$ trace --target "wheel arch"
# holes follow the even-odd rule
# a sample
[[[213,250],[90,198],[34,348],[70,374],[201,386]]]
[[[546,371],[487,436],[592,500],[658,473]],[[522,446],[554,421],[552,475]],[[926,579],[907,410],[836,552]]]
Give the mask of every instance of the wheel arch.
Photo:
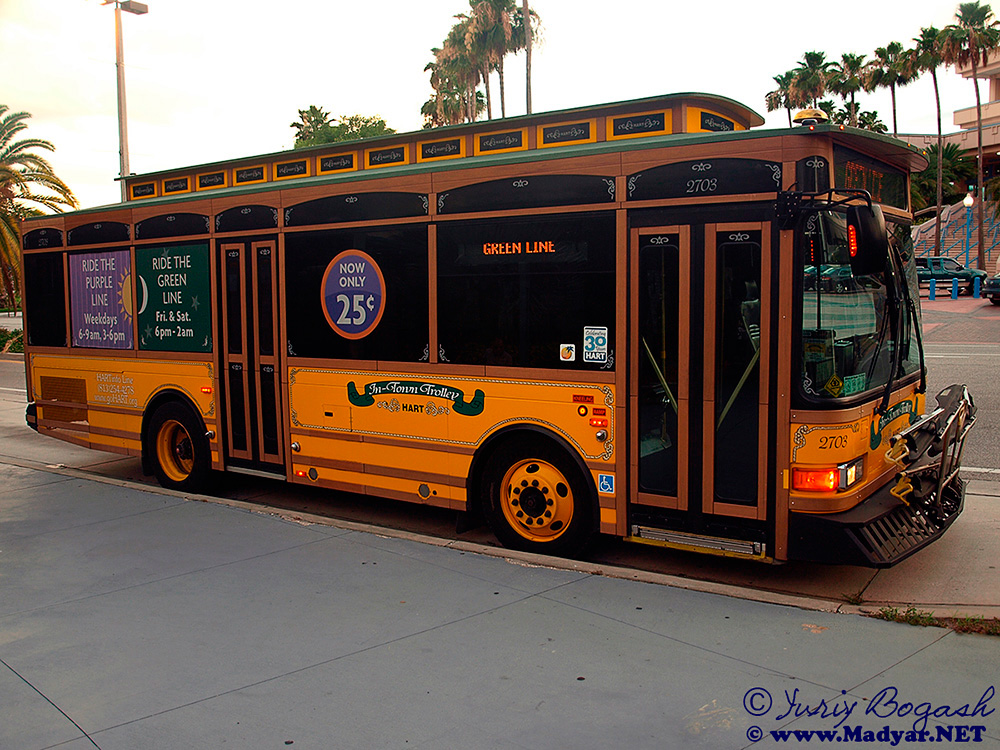
[[[567,440],[556,432],[539,425],[525,423],[505,427],[490,435],[476,451],[468,473],[467,490],[467,511],[477,515],[481,514],[483,509],[483,495],[482,490],[485,470],[490,458],[503,447],[522,439],[543,440],[555,447],[568,457],[578,469],[587,490],[587,497],[595,522],[599,522],[599,501],[596,484],[591,473],[579,451]]]
[[[187,394],[179,390],[167,388],[156,393],[147,404],[143,414],[141,429],[141,442],[142,446],[141,457],[142,470],[145,475],[152,475],[154,471],[150,450],[149,424],[153,416],[160,407],[168,403],[178,403],[187,408],[198,421],[203,431],[207,431],[202,414],[193,401]]]

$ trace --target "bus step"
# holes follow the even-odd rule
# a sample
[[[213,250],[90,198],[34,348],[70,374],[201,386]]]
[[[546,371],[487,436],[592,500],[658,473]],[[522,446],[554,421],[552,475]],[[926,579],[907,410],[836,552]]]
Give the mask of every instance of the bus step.
[[[664,546],[679,549],[735,557],[766,560],[764,543],[741,540],[698,535],[684,532],[638,525],[633,525],[628,541]]]

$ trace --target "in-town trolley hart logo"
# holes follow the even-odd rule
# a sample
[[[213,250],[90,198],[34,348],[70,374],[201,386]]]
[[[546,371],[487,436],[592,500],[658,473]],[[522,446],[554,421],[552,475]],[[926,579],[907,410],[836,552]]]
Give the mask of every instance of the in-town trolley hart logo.
[[[439,384],[421,381],[388,380],[368,383],[364,388],[364,392],[359,392],[354,381],[348,383],[348,397],[351,404],[360,407],[372,406],[375,402],[375,396],[382,395],[400,396],[405,395],[444,399],[453,402],[453,410],[458,414],[465,416],[477,416],[483,412],[485,401],[485,392],[477,388],[472,398],[467,403],[463,390]]]

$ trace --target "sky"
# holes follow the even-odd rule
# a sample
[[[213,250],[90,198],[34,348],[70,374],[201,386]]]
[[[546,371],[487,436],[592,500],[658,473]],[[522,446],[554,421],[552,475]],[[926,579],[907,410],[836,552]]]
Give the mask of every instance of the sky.
[[[454,15],[468,10],[468,0],[382,0],[378,2],[311,0],[266,3],[255,0],[148,0],[148,15],[122,14],[130,169],[138,174],[292,149],[298,110],[315,104],[335,116],[378,115],[400,133],[421,129],[420,106],[432,96],[425,67],[455,21]],[[957,3],[944,0],[841,0],[836,3],[805,3],[800,0],[677,2],[661,0],[530,0],[543,25],[542,43],[532,54],[532,106],[534,113],[682,92],[707,92],[735,99],[767,117],[766,127],[787,127],[785,110],[767,114],[764,95],[775,88],[773,77],[795,67],[806,51],[823,50],[831,61],[846,52],[867,54],[895,40],[909,47],[924,25],[942,27],[953,22]],[[46,139],[57,147],[47,158],[85,208],[120,200],[114,22],[114,9],[98,0],[0,0],[0,52],[4,61],[0,104],[33,115],[23,136]],[[897,92],[899,133],[936,133],[935,104],[929,75]],[[940,71],[944,133],[955,132],[952,111],[975,105],[974,85],[949,68]],[[526,113],[524,53],[505,62],[507,116]],[[889,92],[858,95],[861,108],[877,110],[892,131]],[[499,117],[499,84],[493,76],[494,117]],[[985,102],[989,86],[981,84]]]

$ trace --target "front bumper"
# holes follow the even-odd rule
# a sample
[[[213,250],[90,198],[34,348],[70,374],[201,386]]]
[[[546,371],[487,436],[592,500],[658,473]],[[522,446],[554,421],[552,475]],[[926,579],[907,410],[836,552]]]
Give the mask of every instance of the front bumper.
[[[795,559],[876,567],[888,567],[904,559],[941,536],[964,508],[965,486],[959,475],[964,442],[976,420],[976,407],[966,386],[955,384],[941,391],[936,397],[937,408],[892,437],[886,457],[900,468],[894,479],[853,509],[835,514],[815,514],[791,513],[789,519],[789,558]]]
[[[965,484],[957,475],[943,490],[945,505],[952,511],[938,520],[921,509],[906,503],[892,494],[894,483],[889,483],[858,506],[844,512],[832,514],[808,514],[792,512],[789,518],[789,559],[880,568],[892,566],[938,539],[964,510]]]

